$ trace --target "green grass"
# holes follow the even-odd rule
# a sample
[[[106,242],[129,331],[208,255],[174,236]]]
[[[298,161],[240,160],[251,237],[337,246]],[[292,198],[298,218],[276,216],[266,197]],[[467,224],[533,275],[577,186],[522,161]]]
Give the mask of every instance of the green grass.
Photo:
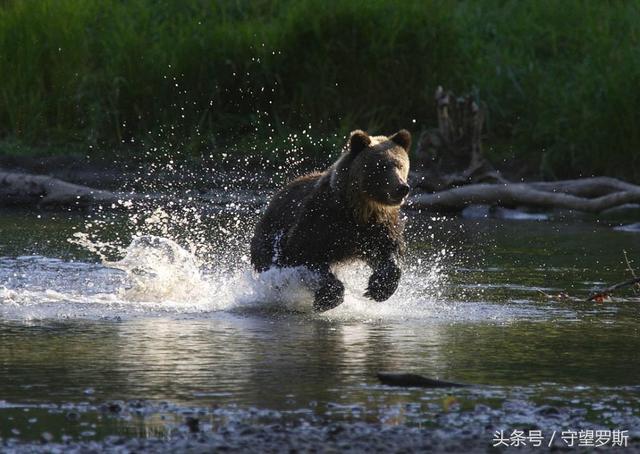
[[[465,41],[477,80],[470,80],[491,108],[491,135],[502,148],[512,149],[516,157],[533,158],[549,176],[559,177],[608,173],[640,179],[640,162],[635,151],[640,145],[640,55],[640,2],[553,0],[522,1],[483,2],[481,8],[470,2],[456,12],[471,37]]]
[[[637,2],[558,0],[419,1],[367,0],[324,1],[314,0],[235,1],[175,0],[0,0],[0,140],[23,144],[25,149],[59,147],[68,143],[98,151],[116,148],[136,153],[181,149],[192,155],[209,154],[265,155],[285,163],[286,136],[295,133],[323,146],[306,146],[298,152],[320,160],[330,154],[328,143],[336,143],[352,128],[388,132],[405,126],[416,132],[435,123],[432,95],[439,83],[458,92],[475,92],[489,107],[487,142],[490,156],[499,164],[502,159],[520,162],[549,177],[608,174],[640,180],[640,113],[640,6]]]

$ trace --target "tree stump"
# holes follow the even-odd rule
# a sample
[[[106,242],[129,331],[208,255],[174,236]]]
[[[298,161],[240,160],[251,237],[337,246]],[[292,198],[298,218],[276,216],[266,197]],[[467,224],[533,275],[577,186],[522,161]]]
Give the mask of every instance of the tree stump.
[[[482,146],[482,135],[486,111],[469,95],[458,97],[439,86],[435,94],[435,100],[438,118],[438,127],[426,130],[420,136],[416,153],[416,168],[414,186],[430,191],[439,191],[470,183],[493,182],[504,182],[502,178],[492,165],[484,158]]]

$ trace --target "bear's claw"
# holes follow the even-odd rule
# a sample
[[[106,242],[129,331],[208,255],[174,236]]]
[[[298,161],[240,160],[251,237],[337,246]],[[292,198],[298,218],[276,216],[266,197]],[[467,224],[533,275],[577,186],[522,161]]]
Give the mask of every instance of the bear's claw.
[[[315,297],[313,307],[316,312],[324,312],[334,308],[341,304],[343,302],[344,292],[344,287],[342,283],[334,277],[333,279],[328,279],[322,286],[322,287],[315,292]]]
[[[379,302],[385,301],[393,295],[397,289],[401,274],[400,269],[393,263],[389,263],[377,270],[371,275],[367,289],[364,296]]]
[[[391,297],[395,291],[397,287],[397,285],[391,289],[379,288],[375,288],[373,289],[369,288],[365,291],[364,296],[368,298],[372,299],[377,302],[381,302],[385,301]]]

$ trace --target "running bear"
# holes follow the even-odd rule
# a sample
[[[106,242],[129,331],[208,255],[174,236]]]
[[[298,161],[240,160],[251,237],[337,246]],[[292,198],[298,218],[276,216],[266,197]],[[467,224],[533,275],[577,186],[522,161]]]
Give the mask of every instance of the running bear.
[[[408,153],[411,145],[411,134],[404,128],[391,136],[370,136],[360,129],[351,133],[346,150],[334,164],[323,172],[316,172],[297,178],[275,195],[257,226],[251,244],[251,262],[259,273],[273,266],[280,267],[304,266],[317,274],[319,285],[315,291],[314,310],[320,312],[334,308],[343,302],[344,286],[332,272],[332,265],[356,259],[364,260],[372,269],[365,296],[377,301],[385,301],[396,291],[401,275],[398,260],[404,250],[403,223],[400,218],[400,208],[410,190],[407,180],[409,169]]]

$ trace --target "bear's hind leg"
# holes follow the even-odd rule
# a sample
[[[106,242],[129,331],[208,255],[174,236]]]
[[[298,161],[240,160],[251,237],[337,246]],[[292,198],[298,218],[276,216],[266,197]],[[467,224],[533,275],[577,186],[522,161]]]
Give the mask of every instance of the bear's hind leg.
[[[313,307],[316,312],[323,312],[335,308],[343,302],[344,298],[344,286],[341,281],[338,280],[334,274],[327,270],[321,271],[320,286],[316,292]]]

